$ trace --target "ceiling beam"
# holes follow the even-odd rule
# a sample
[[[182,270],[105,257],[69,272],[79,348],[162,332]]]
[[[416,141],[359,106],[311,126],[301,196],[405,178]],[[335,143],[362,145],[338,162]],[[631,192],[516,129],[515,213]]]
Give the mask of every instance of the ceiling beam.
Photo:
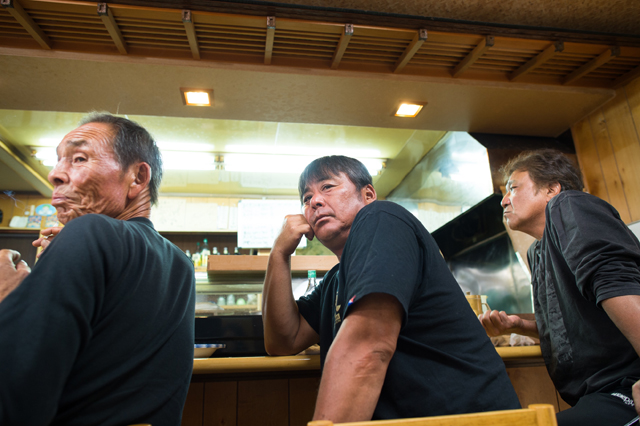
[[[401,56],[397,61],[393,72],[396,73],[400,72],[410,61],[420,48],[424,42],[427,38],[427,29],[420,29],[411,42],[407,47]]]
[[[616,46],[605,51],[598,56],[574,71],[565,77],[562,83],[564,85],[569,84],[577,80],[596,69],[605,64],[615,57],[619,56],[620,52],[620,48]]]
[[[564,49],[564,43],[560,41],[554,43],[548,47],[542,52],[530,60],[512,73],[509,77],[510,81],[515,81],[542,65],[548,61],[555,56],[558,52],[562,52]]]
[[[126,55],[128,53],[127,50],[126,43],[117,24],[111,11],[107,3],[98,3],[97,12],[110,35],[119,52]]]
[[[200,53],[196,34],[194,25],[192,19],[192,15],[190,10],[184,9],[182,12],[182,20],[188,40],[192,55],[194,59],[200,59]]]
[[[46,197],[51,197],[53,190],[53,186],[30,166],[22,160],[4,143],[0,140],[0,161],[10,168],[42,195]]]
[[[43,31],[33,20],[23,8],[17,0],[1,0],[0,3],[26,30],[38,43],[42,48],[50,50],[51,48],[51,42],[47,35]]]
[[[343,32],[340,39],[337,47],[334,53],[332,60],[331,69],[337,69],[344,54],[346,50],[352,36],[354,32],[354,28],[352,24],[345,24]]]
[[[617,89],[627,84],[636,78],[640,77],[640,66],[639,66],[616,79],[612,84],[612,89]]]
[[[494,46],[494,36],[486,36],[452,71],[452,75],[454,78],[459,76],[461,74],[475,63],[483,54]]]
[[[276,25],[276,20],[275,16],[268,16],[266,24],[267,31],[266,32],[265,51],[264,64],[271,64],[271,62],[273,51],[273,47],[275,35]]]

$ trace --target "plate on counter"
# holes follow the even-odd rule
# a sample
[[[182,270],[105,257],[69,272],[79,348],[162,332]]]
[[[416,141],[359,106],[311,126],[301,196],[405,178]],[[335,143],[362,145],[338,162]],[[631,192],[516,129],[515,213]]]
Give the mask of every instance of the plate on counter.
[[[221,349],[227,346],[224,344],[194,344],[194,358],[207,358],[211,356],[217,349]]]

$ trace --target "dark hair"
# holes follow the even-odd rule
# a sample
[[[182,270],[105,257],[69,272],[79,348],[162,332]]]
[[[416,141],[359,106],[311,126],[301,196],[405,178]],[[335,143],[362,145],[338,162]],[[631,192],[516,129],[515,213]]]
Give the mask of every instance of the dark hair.
[[[108,113],[92,113],[81,120],[81,125],[92,123],[104,123],[110,125],[114,131],[113,147],[116,158],[124,171],[130,166],[136,162],[144,162],[150,165],[151,171],[151,175],[149,185],[150,196],[152,205],[156,204],[158,196],[159,188],[162,178],[162,160],[160,152],[153,138],[148,131],[138,124],[128,119],[115,116]]]
[[[542,150],[529,151],[523,152],[514,158],[508,161],[500,170],[503,175],[505,184],[513,172],[520,171],[527,171],[532,181],[540,188],[556,183],[561,184],[561,191],[570,190],[575,190],[582,191],[584,187],[580,170],[575,166],[573,162],[559,151],[552,149],[540,149]]]
[[[316,159],[307,166],[300,176],[298,188],[301,201],[305,190],[308,184],[329,178],[344,173],[355,186],[358,191],[368,185],[372,185],[372,179],[368,170],[359,160],[345,156],[335,155],[333,156],[327,156]]]

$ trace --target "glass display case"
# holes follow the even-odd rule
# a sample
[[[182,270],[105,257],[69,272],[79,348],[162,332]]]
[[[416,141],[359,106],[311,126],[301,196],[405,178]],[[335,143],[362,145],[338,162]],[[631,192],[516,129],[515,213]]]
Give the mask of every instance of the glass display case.
[[[239,256],[210,255],[206,271],[199,268],[196,273],[195,340],[195,344],[225,344],[225,348],[215,351],[212,357],[247,356],[265,355],[261,312],[262,300],[262,289],[268,260],[268,256],[243,255]],[[309,270],[314,270],[320,278],[339,261],[336,256],[291,256],[293,294],[297,297],[307,288],[307,275]]]

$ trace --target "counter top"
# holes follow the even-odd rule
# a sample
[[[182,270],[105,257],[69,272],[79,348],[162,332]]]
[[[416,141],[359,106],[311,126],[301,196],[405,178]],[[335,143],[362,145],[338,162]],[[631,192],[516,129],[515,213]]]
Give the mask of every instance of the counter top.
[[[210,358],[194,359],[193,374],[245,373],[260,372],[297,371],[311,371],[320,369],[320,355],[297,355],[295,356],[269,356],[225,358]],[[523,366],[544,365],[539,346],[522,346],[520,347],[496,347],[497,351],[507,366]]]

